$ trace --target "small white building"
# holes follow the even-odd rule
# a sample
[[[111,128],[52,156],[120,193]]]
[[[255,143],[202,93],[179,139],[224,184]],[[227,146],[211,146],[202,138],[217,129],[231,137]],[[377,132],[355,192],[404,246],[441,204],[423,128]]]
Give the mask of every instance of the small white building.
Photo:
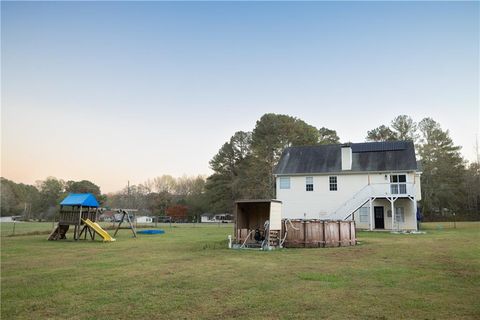
[[[299,219],[312,219],[355,220],[357,228],[365,229],[417,230],[416,214],[417,210],[417,201],[421,200],[420,171],[417,164],[413,142],[407,141],[384,142],[358,143],[330,145],[323,145],[287,148],[282,155],[276,170],[276,198],[283,203],[282,218]]]
[[[0,223],[9,222],[14,222],[21,218],[21,216],[6,216],[4,217],[0,217]]]
[[[217,223],[219,222],[224,223],[228,223],[233,221],[233,217],[231,214],[227,213],[216,214],[210,213],[205,213],[201,215],[201,222],[204,223],[209,223],[207,222],[213,223]]]
[[[141,224],[146,223],[144,224],[149,223],[153,223],[153,218],[148,216],[139,216],[137,217],[136,218],[136,223],[140,223]]]
[[[214,216],[214,214],[212,213],[203,213],[201,216],[201,223],[202,223],[215,222],[213,221],[212,220]]]

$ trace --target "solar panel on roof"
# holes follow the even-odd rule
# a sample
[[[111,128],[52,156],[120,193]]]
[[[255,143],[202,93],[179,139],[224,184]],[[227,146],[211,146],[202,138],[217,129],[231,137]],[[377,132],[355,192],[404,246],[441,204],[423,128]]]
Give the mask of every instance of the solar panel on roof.
[[[417,170],[414,145],[412,141],[391,141],[387,142],[353,143],[348,144],[352,149],[352,170],[360,172],[377,171]],[[275,174],[305,174],[335,172],[341,172],[341,144],[334,145],[321,145],[297,147],[290,147],[285,150],[275,170]]]
[[[407,149],[407,142],[405,141],[385,141],[387,142],[364,143],[360,143],[352,144],[352,152],[358,153],[365,152],[371,152],[392,151],[396,151],[403,150]]]

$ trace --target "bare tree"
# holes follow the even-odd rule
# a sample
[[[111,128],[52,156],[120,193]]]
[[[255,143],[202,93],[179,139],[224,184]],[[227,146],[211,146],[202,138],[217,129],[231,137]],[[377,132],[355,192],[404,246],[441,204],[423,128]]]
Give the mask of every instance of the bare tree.
[[[174,191],[176,187],[176,180],[170,175],[162,175],[162,176],[154,178],[153,181],[154,188],[156,192],[160,193],[165,192],[170,193],[174,192]]]

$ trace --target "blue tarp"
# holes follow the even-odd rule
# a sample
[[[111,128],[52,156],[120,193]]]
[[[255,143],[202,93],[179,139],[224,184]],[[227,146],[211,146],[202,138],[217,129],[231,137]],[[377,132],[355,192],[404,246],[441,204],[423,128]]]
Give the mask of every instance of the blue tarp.
[[[160,230],[156,230],[152,229],[153,230],[143,230],[137,231],[137,233],[142,234],[164,234],[165,232],[166,231],[159,229]]]
[[[99,204],[94,195],[90,193],[84,193],[78,194],[70,193],[60,204],[60,205],[65,206],[81,206],[79,205],[86,207],[99,207]]]

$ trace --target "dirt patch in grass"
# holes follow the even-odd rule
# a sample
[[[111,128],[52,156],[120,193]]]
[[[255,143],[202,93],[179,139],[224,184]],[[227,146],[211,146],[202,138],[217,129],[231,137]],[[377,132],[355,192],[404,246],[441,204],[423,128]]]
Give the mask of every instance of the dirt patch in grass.
[[[331,288],[338,288],[346,286],[348,282],[346,277],[338,274],[330,274],[310,272],[304,272],[297,275],[299,279],[307,281],[313,281],[321,283],[324,286]]]

